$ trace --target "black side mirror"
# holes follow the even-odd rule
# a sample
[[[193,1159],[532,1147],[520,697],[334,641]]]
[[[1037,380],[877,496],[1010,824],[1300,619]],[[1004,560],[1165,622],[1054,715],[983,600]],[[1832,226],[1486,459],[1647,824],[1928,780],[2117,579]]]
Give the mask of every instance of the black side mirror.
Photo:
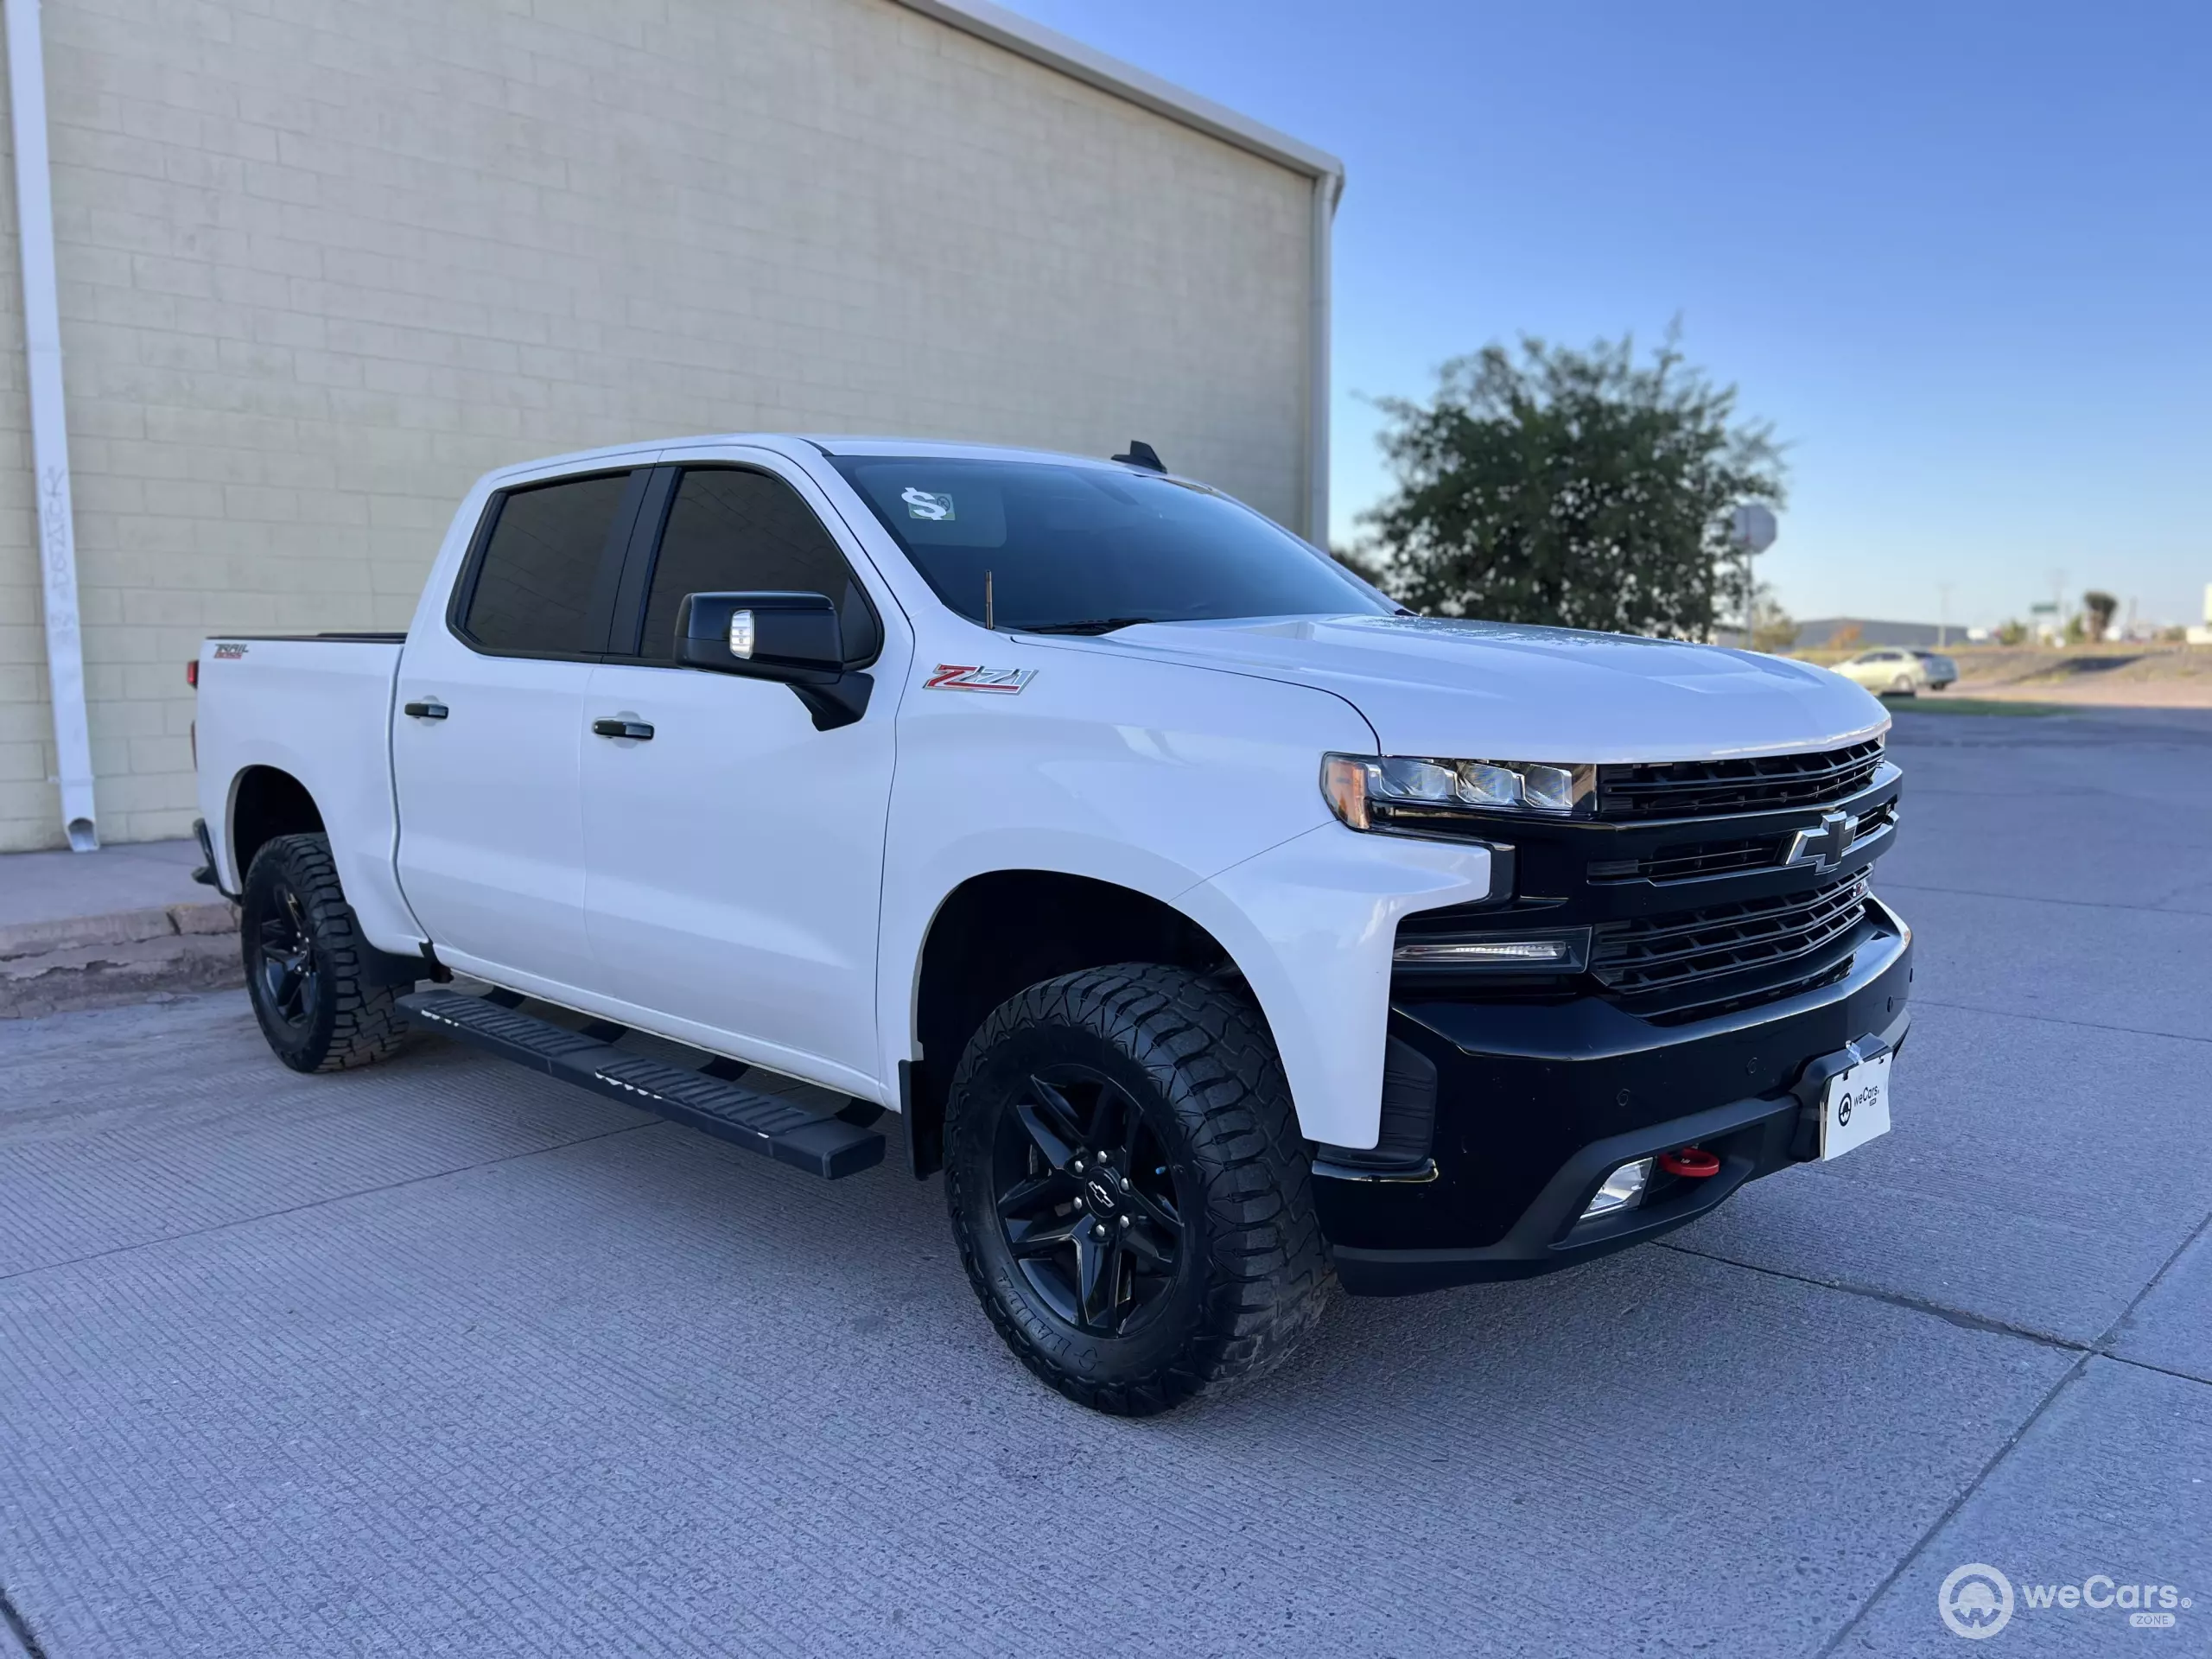
[[[865,710],[873,685],[869,675],[845,668],[841,623],[835,603],[825,595],[806,592],[696,593],[681,601],[675,623],[675,658],[683,666],[786,683],[808,709],[817,729],[829,729],[856,721]]]

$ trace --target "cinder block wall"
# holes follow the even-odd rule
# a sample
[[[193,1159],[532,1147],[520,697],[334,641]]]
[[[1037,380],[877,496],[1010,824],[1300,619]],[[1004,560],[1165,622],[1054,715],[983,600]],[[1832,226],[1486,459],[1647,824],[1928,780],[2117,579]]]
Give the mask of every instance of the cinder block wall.
[[[404,627],[448,515],[474,476],[517,459],[634,437],[761,428],[907,433],[1108,453],[1135,437],[1294,526],[1302,518],[1311,187],[1307,179],[882,0],[50,0],[44,8],[62,319],[91,719],[103,837],[124,841],[186,834],[194,811],[183,665],[208,632]],[[0,849],[56,845],[11,189],[0,215]]]

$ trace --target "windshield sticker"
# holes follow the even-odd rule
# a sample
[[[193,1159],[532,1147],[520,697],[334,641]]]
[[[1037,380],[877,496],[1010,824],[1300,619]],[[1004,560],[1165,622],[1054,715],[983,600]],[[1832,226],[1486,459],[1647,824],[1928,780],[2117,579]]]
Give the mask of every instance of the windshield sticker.
[[[950,494],[927,492],[910,486],[902,491],[900,499],[906,503],[908,518],[938,523],[948,523],[956,521],[954,501]]]
[[[1018,695],[1035,677],[1036,669],[995,669],[975,665],[939,664],[925,681],[924,689],[985,692]]]

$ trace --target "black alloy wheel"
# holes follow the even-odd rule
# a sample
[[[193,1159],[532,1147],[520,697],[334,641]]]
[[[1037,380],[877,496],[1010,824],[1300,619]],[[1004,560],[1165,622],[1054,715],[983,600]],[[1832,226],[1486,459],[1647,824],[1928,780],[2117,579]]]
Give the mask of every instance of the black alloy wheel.
[[[297,1032],[309,1029],[321,1002],[321,979],[316,965],[309,925],[297,893],[280,877],[273,884],[270,908],[260,918],[253,947],[259,1001],[289,1028]]]
[[[1058,1317],[1084,1332],[1110,1337],[1127,1336],[1154,1311],[1173,1281],[1180,1261],[1185,1204],[1164,1144],[1135,1096],[1111,1078],[1087,1065],[1064,1064],[1032,1074],[998,1122],[995,1163],[995,1205],[1007,1249],[1027,1282]]]
[[[275,836],[256,851],[247,871],[241,901],[241,947],[248,994],[264,1038],[284,1065],[303,1072],[341,1070],[370,1063],[397,1052],[404,1033],[404,1019],[396,999],[414,983],[410,963],[381,954],[363,938],[354,912],[344,896],[327,839],[319,833]]]
[[[950,1088],[945,1128],[946,1204],[963,1264],[986,1313],[1014,1354],[1041,1379],[1078,1403],[1118,1415],[1153,1415],[1211,1387],[1265,1374],[1317,1320],[1334,1285],[1311,1192],[1311,1148],[1300,1135],[1287,1082],[1264,1020],[1243,988],[1224,976],[1166,964],[1126,963],[1084,970],[1033,985],[1000,1006],[969,1041]]]

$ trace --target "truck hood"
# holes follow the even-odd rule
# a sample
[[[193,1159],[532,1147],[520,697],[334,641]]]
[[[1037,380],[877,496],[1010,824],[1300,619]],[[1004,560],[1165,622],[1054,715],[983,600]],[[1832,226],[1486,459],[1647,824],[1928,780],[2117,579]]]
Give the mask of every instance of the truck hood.
[[[1872,695],[1838,675],[1808,664],[1757,653],[1630,636],[1449,619],[1365,616],[1158,624],[1127,627],[1096,642],[1103,647],[1327,689],[1348,699],[1375,728],[1383,753],[1565,763],[1637,762],[1771,753],[1835,747],[1885,729],[1889,717]]]

